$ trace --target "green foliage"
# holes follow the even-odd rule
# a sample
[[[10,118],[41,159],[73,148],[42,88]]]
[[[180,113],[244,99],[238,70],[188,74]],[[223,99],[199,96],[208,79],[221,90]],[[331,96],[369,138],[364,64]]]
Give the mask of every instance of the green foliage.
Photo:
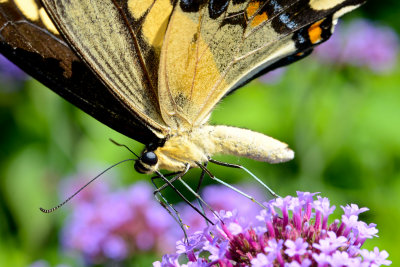
[[[400,6],[397,0],[386,0],[384,1],[370,1],[362,7],[359,12],[361,12],[372,20],[384,22],[392,27],[399,33],[400,31],[400,20],[398,15],[400,11]]]

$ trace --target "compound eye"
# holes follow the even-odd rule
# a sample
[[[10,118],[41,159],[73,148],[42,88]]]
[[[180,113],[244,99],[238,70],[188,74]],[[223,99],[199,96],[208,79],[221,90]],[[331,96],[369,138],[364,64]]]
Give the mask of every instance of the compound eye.
[[[141,160],[144,163],[151,166],[157,164],[158,160],[157,156],[154,152],[150,151],[149,151],[147,152],[146,152],[142,155]]]

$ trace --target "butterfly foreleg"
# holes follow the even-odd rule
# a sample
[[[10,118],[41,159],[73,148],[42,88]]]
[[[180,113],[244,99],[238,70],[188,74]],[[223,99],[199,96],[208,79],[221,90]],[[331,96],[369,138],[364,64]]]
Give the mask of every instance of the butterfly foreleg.
[[[196,193],[199,193],[202,183],[204,179],[204,177],[206,173],[203,169],[202,171],[199,178],[198,184],[196,188]],[[204,215],[205,215],[205,211],[201,201],[198,199],[196,199],[201,210]],[[208,163],[209,162],[205,162],[204,165],[204,167],[207,167]],[[206,222],[208,226],[208,222],[206,220]]]
[[[160,189],[156,184],[154,180],[161,178],[162,177],[158,175],[151,178],[152,183],[156,189],[153,193],[157,201],[170,215],[178,224],[182,230],[183,231],[185,240],[188,240],[187,234],[184,223],[183,222],[178,211],[174,208],[172,204],[170,204],[166,198],[165,198]],[[171,209],[172,210],[174,211],[172,213]],[[173,175],[174,173],[170,174]]]
[[[180,177],[177,179],[194,195],[198,201],[206,206],[214,215],[214,216],[220,220],[222,220],[221,219],[216,211],[206,202],[203,199],[198,193],[199,186],[197,187],[197,191],[195,191]],[[201,204],[200,204],[201,210],[201,214],[203,218],[207,218],[205,214],[204,210]],[[210,222],[210,220],[206,219],[206,222]],[[203,176],[204,178],[204,175]]]
[[[169,186],[167,185],[169,184],[165,183],[161,186],[159,187],[155,184],[155,180],[160,179],[162,178],[158,175],[157,175],[153,177],[152,176],[151,180],[153,184],[157,189],[155,190],[158,190],[160,192],[165,189],[165,188]],[[164,177],[167,177],[176,175],[180,173],[181,172],[174,172],[170,173],[164,174]]]
[[[180,198],[196,211],[198,213],[206,220],[210,223],[213,224],[213,222],[209,219],[196,207],[175,187],[172,183],[178,179],[182,180],[181,179],[187,172],[190,168],[190,164],[187,164],[185,170],[179,173],[175,176],[169,180],[162,174],[160,172],[156,171],[157,176],[158,176],[163,179],[164,183],[161,187],[156,189],[153,193],[154,195],[161,194],[161,190],[168,186],[176,192]]]

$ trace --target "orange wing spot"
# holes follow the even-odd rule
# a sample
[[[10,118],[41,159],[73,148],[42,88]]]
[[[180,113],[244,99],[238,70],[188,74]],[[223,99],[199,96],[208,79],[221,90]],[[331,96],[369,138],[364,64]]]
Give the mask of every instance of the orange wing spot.
[[[263,22],[267,20],[268,20],[268,14],[267,16],[266,12],[261,13],[263,14],[256,15],[251,23],[251,26],[254,27],[255,27],[259,25]]]
[[[253,15],[254,17],[251,22],[251,26],[254,27],[258,26],[259,25],[263,22],[267,20],[268,20],[268,16],[266,12],[260,13],[262,14],[255,15],[258,10],[259,10],[260,6],[260,2],[256,1],[250,3],[249,4],[246,10],[247,18],[251,18]]]
[[[260,7],[260,3],[258,2],[250,2],[246,10],[247,16],[249,18],[253,16],[259,8]]]
[[[322,34],[322,30],[320,26],[320,24],[325,20],[321,20],[317,22],[313,24],[312,24],[308,30],[309,37],[312,44],[318,43],[322,39],[321,34]]]

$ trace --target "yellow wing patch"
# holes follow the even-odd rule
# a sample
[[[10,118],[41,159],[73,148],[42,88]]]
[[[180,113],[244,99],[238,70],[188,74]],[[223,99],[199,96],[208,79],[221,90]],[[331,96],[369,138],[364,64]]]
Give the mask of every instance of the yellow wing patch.
[[[161,55],[160,63],[159,90],[159,100],[164,121],[172,128],[187,128],[195,124],[193,118],[197,116],[198,110],[210,103],[207,99],[209,97],[210,89],[215,86],[215,82],[221,78],[221,74],[218,69],[212,52],[200,33],[199,24],[190,19],[183,12],[175,12],[171,19],[170,24],[175,25],[182,25],[182,27],[169,27],[165,39]],[[223,78],[220,82],[225,85]]]
[[[129,0],[127,4],[128,9],[133,18],[137,20],[141,19],[144,16],[146,16],[141,27],[141,33],[148,44],[156,49],[160,50],[162,45],[164,34],[168,25],[168,21],[172,11],[173,7],[169,0]]]
[[[41,20],[46,28],[51,32],[55,34],[59,35],[59,33],[55,26],[51,20],[43,7],[41,7],[39,11],[39,15]]]
[[[37,21],[39,18],[39,9],[37,5],[34,0],[15,0],[15,3],[16,5],[26,18],[27,18],[33,21]]]
[[[312,8],[315,10],[327,10],[333,8],[338,5],[344,2],[344,0],[311,0],[310,3],[311,8]]]
[[[142,17],[145,13],[151,6],[154,2],[154,0],[128,0],[128,1],[127,5],[130,12],[135,19],[138,19]]]
[[[14,2],[18,9],[23,15],[23,16],[29,20],[34,22],[38,22],[38,21],[42,22],[46,29],[50,31],[50,32],[54,34],[59,35],[58,31],[46,12],[43,7],[39,7],[35,1],[36,0],[14,0]],[[4,3],[8,1],[6,0],[2,0],[3,2],[0,1],[0,3]]]
[[[157,49],[161,48],[163,41],[165,32],[168,24],[169,18],[173,8],[169,0],[160,0],[155,2],[148,14],[142,28],[142,35],[146,38],[147,42]],[[153,22],[157,21],[157,23]]]
[[[178,5],[174,10],[166,34],[160,58],[159,84],[158,89],[160,107],[164,121],[172,128],[198,126],[207,120],[212,110],[221,98],[225,96],[229,90],[247,76],[255,68],[260,67],[267,60],[279,58],[294,52],[294,45],[285,45],[294,43],[287,41],[277,42],[281,36],[268,25],[260,27],[260,29],[248,34],[241,23],[222,26],[224,17],[222,15],[217,19],[210,18],[207,6],[197,13],[185,12]],[[245,23],[247,14],[253,14],[253,18],[259,17],[255,24],[259,23],[267,19],[267,15],[257,13],[257,1],[251,7],[245,6],[242,10],[247,13],[242,13],[241,18]],[[227,13],[231,12],[228,6]],[[247,28],[253,28],[250,24]]]

